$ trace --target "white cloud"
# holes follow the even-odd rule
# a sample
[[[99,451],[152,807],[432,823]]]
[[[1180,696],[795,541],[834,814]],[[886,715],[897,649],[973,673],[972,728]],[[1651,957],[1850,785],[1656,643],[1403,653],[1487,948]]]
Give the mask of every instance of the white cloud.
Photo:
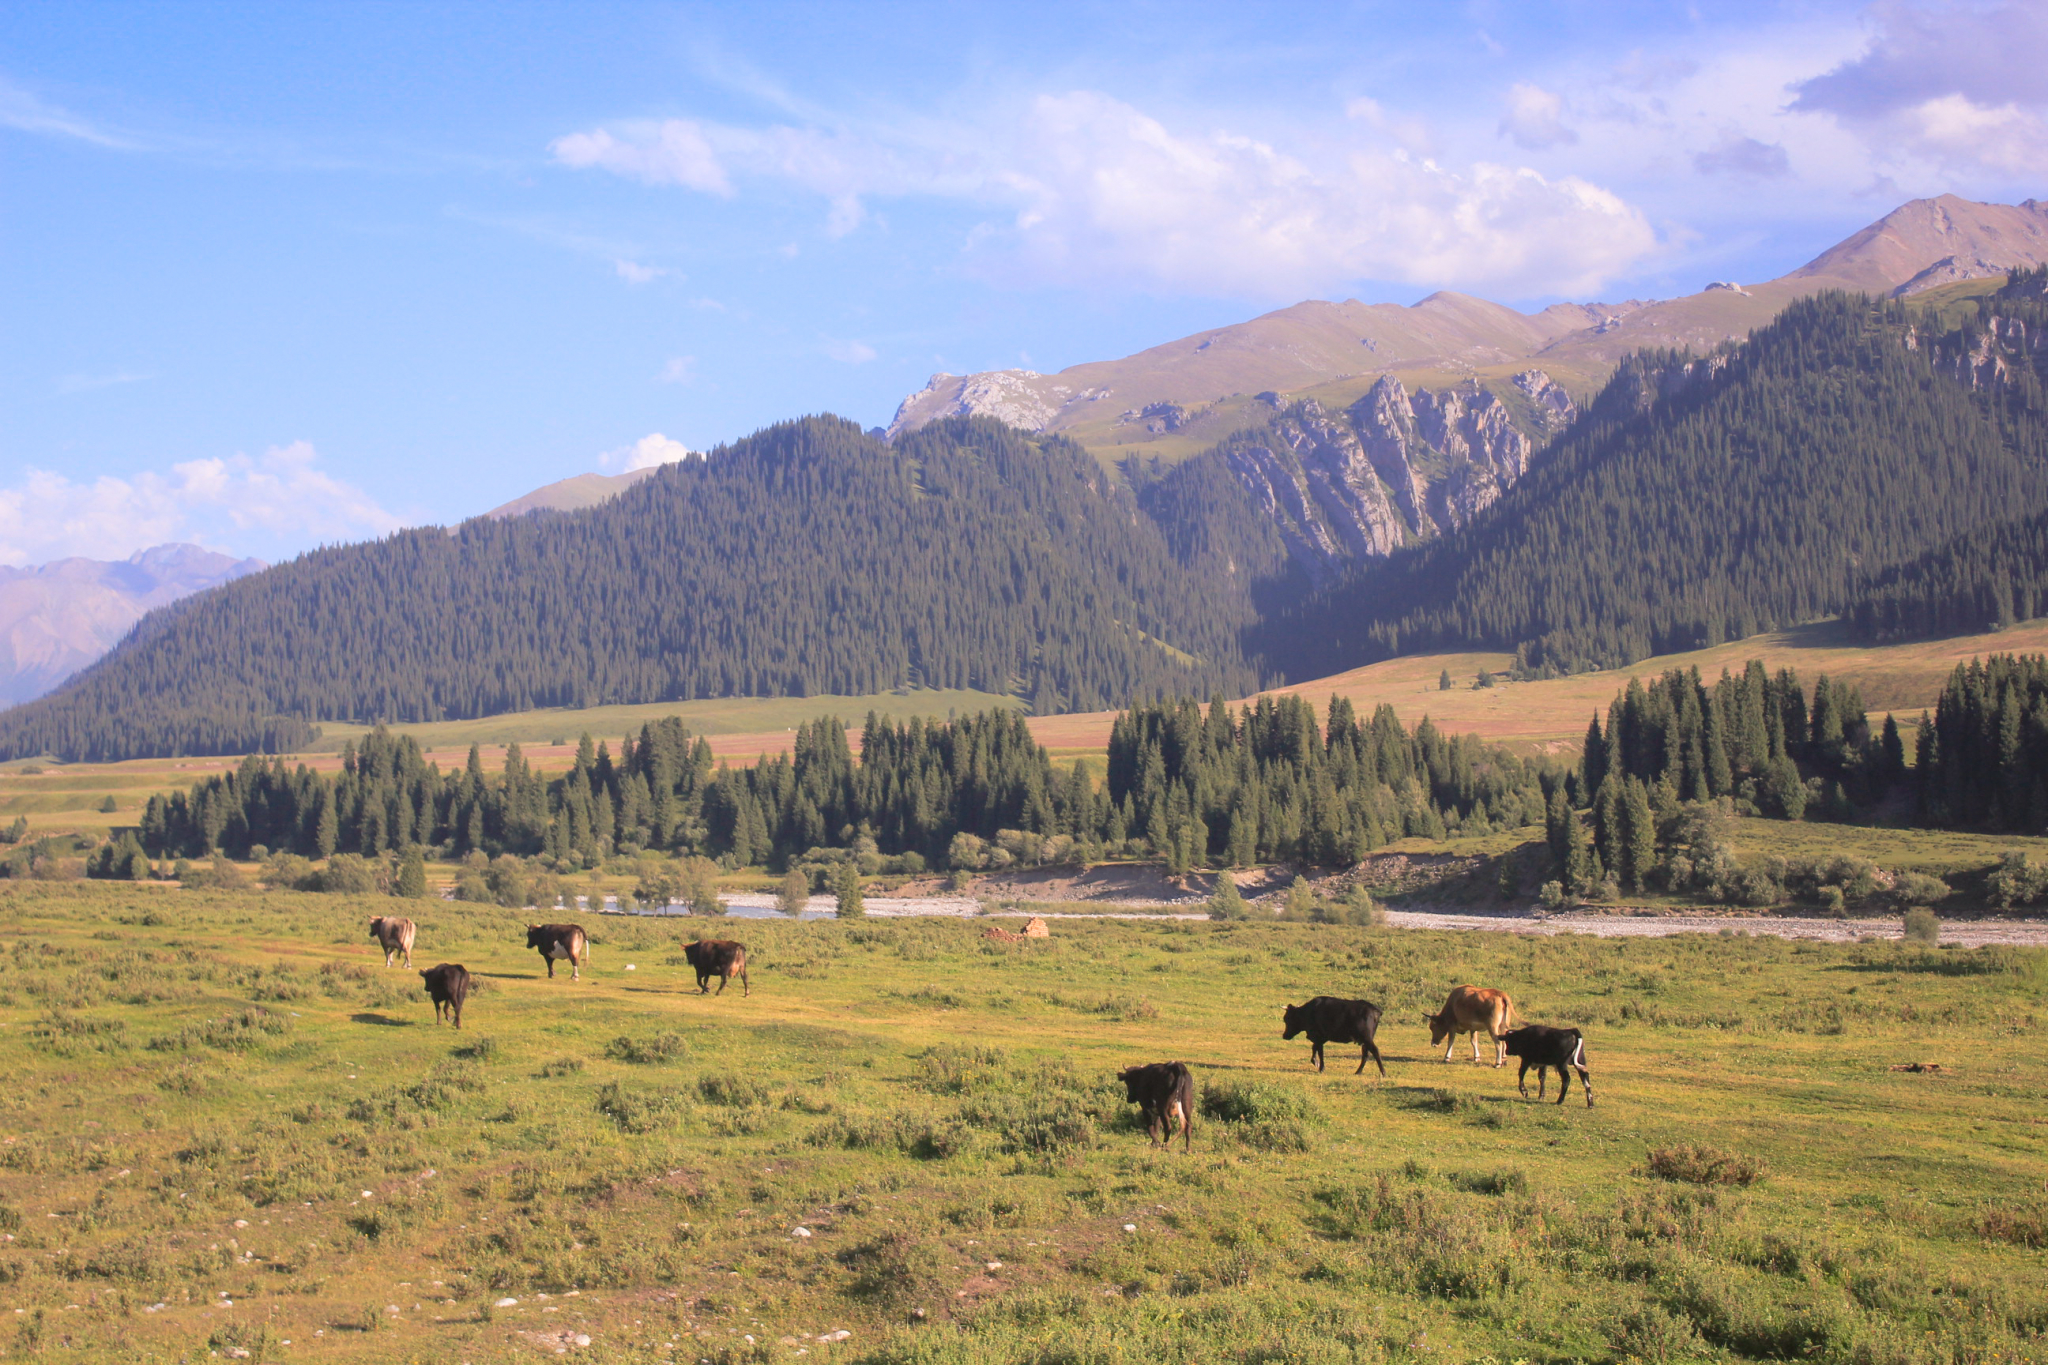
[[[1578,133],[1563,123],[1564,101],[1560,95],[1532,84],[1518,83],[1511,86],[1505,101],[1506,110],[1499,124],[1499,135],[1511,138],[1517,145],[1529,149],[1544,149],[1559,145],[1577,143]]]
[[[972,234],[968,259],[977,272],[1007,282],[1184,290],[1213,295],[1290,298],[1373,280],[1543,293],[1581,290],[1623,271],[1657,246],[1644,214],[1609,190],[1572,175],[1553,179],[1526,168],[1481,161],[1454,168],[1427,156],[1432,134],[1416,120],[1393,119],[1369,99],[1352,100],[1345,143],[1292,151],[1229,131],[1186,133],[1100,92],[1040,96],[1008,118],[872,129],[736,128],[680,120],[622,125],[573,134],[552,144],[558,162],[727,196],[748,177],[790,184],[826,198],[828,233],[852,232],[865,219],[865,199],[920,195],[986,206],[1004,214]]]
[[[1573,176],[1552,180],[1530,169],[1480,162],[1458,171],[1404,151],[1369,147],[1315,166],[1260,141],[1224,133],[1187,137],[1107,96],[1085,93],[1039,99],[1031,120],[1031,153],[1012,178],[1024,205],[1010,230],[994,238],[1040,277],[1113,279],[1201,292],[1296,297],[1365,278],[1530,292],[1569,292],[1591,288],[1653,250],[1657,239],[1641,213],[1611,192]]]
[[[615,268],[619,277],[633,284],[645,284],[672,273],[666,268],[647,266],[631,260],[621,258],[614,261]]]
[[[258,459],[242,454],[179,463],[166,472],[147,471],[129,478],[105,476],[77,484],[62,474],[32,468],[15,487],[0,489],[0,563],[18,566],[73,556],[118,560],[146,547],[173,541],[192,541],[248,553],[254,540],[266,551],[390,532],[403,524],[362,491],[315,468],[318,455],[303,441],[269,449]]]
[[[843,363],[858,364],[869,362],[878,358],[878,353],[874,348],[862,342],[828,340],[825,345],[826,354],[832,359]]]
[[[599,458],[602,467],[620,466],[622,472],[633,472],[693,458],[702,458],[701,453],[691,451],[681,442],[674,440],[659,432],[655,432],[641,438],[631,446],[607,453]]]
[[[694,382],[696,361],[695,356],[676,356],[668,359],[657,377],[657,382],[668,384],[688,385]]]
[[[576,168],[597,167],[654,185],[675,185],[720,195],[733,193],[724,169],[698,123],[673,118],[655,126],[633,125],[623,141],[604,129],[564,136],[550,145],[557,162]]]

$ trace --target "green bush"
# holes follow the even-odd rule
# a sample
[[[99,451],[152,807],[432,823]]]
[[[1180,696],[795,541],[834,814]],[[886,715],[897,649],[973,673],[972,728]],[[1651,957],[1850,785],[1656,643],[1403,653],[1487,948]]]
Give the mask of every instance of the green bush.
[[[1930,909],[1919,907],[1907,911],[1903,919],[1903,937],[1910,941],[1931,945],[1939,942],[1941,925],[1939,918]]]

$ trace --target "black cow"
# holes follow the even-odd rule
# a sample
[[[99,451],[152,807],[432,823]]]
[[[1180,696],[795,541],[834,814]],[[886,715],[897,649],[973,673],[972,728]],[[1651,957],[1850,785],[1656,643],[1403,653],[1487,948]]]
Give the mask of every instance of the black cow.
[[[1356,1043],[1362,1047],[1361,1058],[1356,1074],[1361,1074],[1368,1059],[1375,1062],[1382,1077],[1386,1075],[1384,1063],[1375,1041],[1375,1034],[1381,1015],[1380,1009],[1370,1002],[1329,997],[1315,997],[1302,1006],[1286,1006],[1283,1016],[1283,1040],[1289,1040],[1306,1031],[1312,1045],[1311,1056],[1320,1073],[1324,1068],[1324,1047],[1327,1042]]]
[[[572,979],[580,979],[580,965],[589,958],[589,945],[586,933],[580,925],[570,924],[528,925],[527,946],[538,950],[547,962],[549,979],[554,978],[556,960],[568,960],[572,966]]]
[[[736,976],[743,982],[743,996],[751,994],[746,969],[746,951],[744,945],[731,940],[703,940],[685,945],[684,955],[696,974],[701,993],[709,993],[708,980],[715,975],[720,978],[719,995],[731,979]]]
[[[435,1006],[437,1027],[442,1020],[444,1011],[451,1015],[454,1028],[460,1029],[462,1012],[470,986],[470,975],[463,965],[444,963],[420,972],[428,994]]]
[[[1174,1061],[1148,1064],[1129,1068],[1117,1074],[1126,1085],[1128,1101],[1139,1105],[1145,1117],[1148,1135],[1156,1146],[1162,1142],[1169,1147],[1177,1123],[1184,1140],[1184,1151],[1191,1150],[1193,1090],[1191,1073],[1183,1062]]]
[[[1522,1058],[1518,1081],[1519,1092],[1526,1098],[1526,1073],[1533,1065],[1539,1072],[1539,1101],[1544,1097],[1548,1069],[1554,1066],[1562,1079],[1558,1104],[1565,1102],[1569,1086],[1568,1067],[1577,1071],[1584,1089],[1587,1107],[1593,1107],[1594,1101],[1586,1060],[1584,1040],[1580,1029],[1530,1025],[1512,1030],[1505,1035],[1505,1055]]]

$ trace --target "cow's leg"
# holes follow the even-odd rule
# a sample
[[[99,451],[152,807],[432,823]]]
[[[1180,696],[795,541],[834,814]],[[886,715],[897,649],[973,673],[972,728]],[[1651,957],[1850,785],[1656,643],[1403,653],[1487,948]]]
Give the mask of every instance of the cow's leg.
[[[1478,1031],[1474,1030],[1472,1034],[1472,1059],[1476,1065],[1480,1060],[1480,1046],[1478,1040]]]
[[[1324,1070],[1324,1041],[1312,1040],[1312,1060],[1320,1073]]]
[[[742,981],[743,987],[743,998],[750,998],[750,985],[745,968],[741,967],[739,976]]]
[[[728,983],[730,978],[730,972],[721,972],[720,977],[720,985],[716,994],[722,996],[723,991]]]
[[[581,959],[572,954],[569,959],[572,965],[572,980],[580,980],[580,963]]]
[[[1585,1094],[1586,1104],[1588,1108],[1594,1107],[1594,1100],[1589,1071],[1582,1064],[1575,1066]],[[1563,1103],[1562,1095],[1559,1102]]]
[[[1453,1033],[1448,1038],[1446,1045],[1446,1050],[1443,1059],[1444,1063],[1448,1064],[1455,1049],[1455,1042],[1457,1034]]]
[[[1526,1099],[1526,1076],[1529,1064],[1525,1058],[1518,1074],[1518,1092]],[[1542,1073],[1539,1069],[1539,1084],[1541,1084]]]
[[[554,973],[555,962],[552,955],[544,952],[543,955],[547,965],[549,979],[554,979]]]
[[[1495,1034],[1493,1038],[1497,1053],[1495,1067],[1498,1068],[1504,1065],[1506,1059],[1505,1040],[1504,1035]]]

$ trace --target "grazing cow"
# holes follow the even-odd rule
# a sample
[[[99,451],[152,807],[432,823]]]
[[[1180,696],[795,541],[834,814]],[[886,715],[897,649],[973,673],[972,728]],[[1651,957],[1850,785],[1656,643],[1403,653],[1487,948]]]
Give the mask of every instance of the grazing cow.
[[[405,967],[411,969],[411,953],[416,939],[416,925],[410,918],[379,916],[369,920],[369,937],[380,944],[386,954],[386,967],[391,968],[395,956],[403,953]]]
[[[709,993],[708,980],[715,975],[720,979],[718,994],[722,993],[731,978],[737,976],[743,982],[743,995],[750,995],[750,986],[747,979],[745,946],[735,941],[713,939],[685,944],[684,956],[695,971],[701,993]]]
[[[1311,1057],[1319,1072],[1324,1069],[1324,1046],[1328,1042],[1361,1044],[1361,1059],[1356,1074],[1361,1074],[1368,1059],[1376,1062],[1382,1077],[1386,1075],[1384,1063],[1374,1037],[1382,1013],[1376,1005],[1362,1000],[1348,1000],[1325,996],[1312,999],[1302,1006],[1286,1006],[1283,1016],[1283,1040],[1289,1040],[1306,1031],[1312,1045]]]
[[[1564,1104],[1569,1086],[1569,1067],[1577,1071],[1582,1083],[1588,1108],[1593,1107],[1594,1099],[1586,1061],[1584,1040],[1580,1029],[1530,1025],[1510,1031],[1504,1039],[1505,1054],[1522,1059],[1517,1088],[1526,1099],[1526,1073],[1533,1065],[1539,1073],[1539,1100],[1543,1099],[1549,1068],[1555,1067],[1561,1078],[1559,1105]]]
[[[1478,1036],[1482,1030],[1497,1044],[1496,1068],[1503,1065],[1506,1057],[1503,1040],[1513,1019],[1513,1003],[1504,991],[1462,984],[1452,990],[1440,1014],[1422,1016],[1431,1029],[1431,1044],[1446,1043],[1445,1062],[1449,1062],[1457,1035],[1472,1034],[1473,1058],[1475,1063],[1480,1060]]]
[[[1192,1077],[1185,1063],[1174,1061],[1135,1066],[1117,1074],[1126,1085],[1128,1101],[1139,1105],[1145,1117],[1148,1135],[1156,1146],[1162,1142],[1169,1148],[1176,1124],[1184,1139],[1184,1151],[1191,1150],[1193,1099]]]
[[[470,987],[470,975],[463,965],[445,963],[420,972],[430,998],[435,1006],[437,1027],[441,1021],[445,1010],[449,1013],[454,1027],[460,1030],[462,1010]]]
[[[590,951],[587,935],[580,925],[570,924],[528,925],[527,946],[538,950],[547,962],[549,979],[554,977],[556,960],[568,960],[572,966],[572,979],[580,979],[580,965],[588,959]]]

